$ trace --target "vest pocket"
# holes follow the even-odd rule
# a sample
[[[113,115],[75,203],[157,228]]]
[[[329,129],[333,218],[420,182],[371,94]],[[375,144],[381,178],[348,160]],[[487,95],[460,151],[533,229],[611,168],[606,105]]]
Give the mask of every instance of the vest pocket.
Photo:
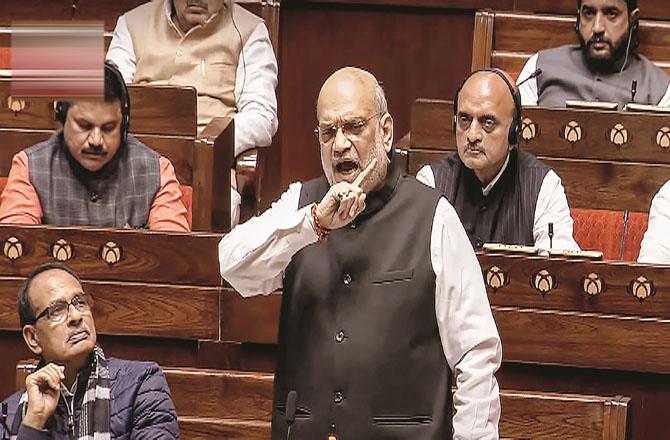
[[[296,411],[295,418],[307,418],[311,417],[311,412],[308,408],[301,406],[297,406]],[[275,407],[275,411],[284,418],[286,415],[286,404],[276,404]]]
[[[385,272],[378,274],[372,275],[372,284],[375,285],[386,284],[406,281],[410,281],[413,277],[414,269],[409,269],[405,270],[401,270]]]
[[[379,416],[373,416],[373,424],[380,426],[414,426],[432,424],[432,417],[428,416],[416,415],[381,415]]]

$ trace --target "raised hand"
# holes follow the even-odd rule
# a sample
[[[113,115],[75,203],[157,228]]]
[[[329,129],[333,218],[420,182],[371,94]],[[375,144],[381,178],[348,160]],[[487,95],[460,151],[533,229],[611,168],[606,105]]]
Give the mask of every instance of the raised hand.
[[[344,182],[339,182],[332,186],[328,192],[317,206],[316,213],[319,223],[324,227],[330,230],[338,229],[348,224],[356,218],[365,208],[365,203],[366,195],[360,187],[362,183],[372,170],[376,167],[377,159],[375,158],[370,163],[357,177],[352,183]]]
[[[23,422],[27,426],[38,429],[42,429],[48,420],[55,412],[60,396],[60,387],[65,378],[64,373],[64,367],[51,363],[29,375],[26,379],[26,388],[28,395],[27,410]]]

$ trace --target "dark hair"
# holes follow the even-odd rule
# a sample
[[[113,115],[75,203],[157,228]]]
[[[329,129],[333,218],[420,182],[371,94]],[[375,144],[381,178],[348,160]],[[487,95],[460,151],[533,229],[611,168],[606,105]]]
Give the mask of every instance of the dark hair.
[[[125,142],[129,127],[130,119],[130,102],[127,88],[122,75],[116,64],[112,61],[108,60],[104,64],[104,100],[107,102],[114,102],[118,100],[120,104],[122,116],[121,126],[122,146]],[[65,126],[67,114],[72,103],[71,101],[57,101],[55,104],[55,119]]]
[[[18,309],[21,327],[28,325],[34,324],[35,320],[35,312],[32,308],[28,295],[31,284],[35,277],[44,272],[52,270],[61,270],[71,275],[81,284],[81,281],[78,275],[69,267],[63,263],[55,262],[41,264],[34,270],[24,282],[20,288],[17,295]]]
[[[637,9],[637,0],[625,0],[626,3],[628,8],[628,12],[629,14],[636,9]],[[578,0],[577,3],[578,9],[580,9],[582,4],[582,0]]]

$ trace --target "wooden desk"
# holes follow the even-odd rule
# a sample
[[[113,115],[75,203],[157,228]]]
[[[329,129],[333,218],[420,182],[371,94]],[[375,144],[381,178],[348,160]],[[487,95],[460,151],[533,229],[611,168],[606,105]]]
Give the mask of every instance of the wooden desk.
[[[523,111],[523,128],[520,148],[534,154],[557,172],[563,182],[571,208],[593,208],[625,211],[648,212],[653,197],[661,186],[670,178],[670,157],[667,152],[670,142],[670,129],[665,115],[526,107]],[[441,158],[456,150],[456,142],[452,124],[453,104],[449,101],[419,99],[413,104],[412,111],[410,146],[408,150],[410,174],[414,174],[423,166]]]

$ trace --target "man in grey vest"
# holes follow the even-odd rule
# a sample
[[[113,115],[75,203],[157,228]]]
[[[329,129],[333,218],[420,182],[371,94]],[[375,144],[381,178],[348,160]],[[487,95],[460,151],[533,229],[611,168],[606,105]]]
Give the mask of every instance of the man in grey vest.
[[[283,289],[272,423],[272,439],[287,439],[287,395],[297,392],[297,412],[290,432],[292,440],[387,438],[403,439],[498,438],[499,392],[494,374],[501,362],[501,344],[485,293],[481,269],[455,212],[441,194],[402,174],[392,160],[393,122],[381,87],[369,72],[347,66],[329,77],[320,91],[317,106],[317,136],[325,176],[305,183],[294,183],[268,211],[237,227],[219,242],[220,274],[244,297]],[[452,400],[452,373],[456,379],[457,391]],[[452,421],[452,403],[456,411]]]
[[[534,246],[544,249],[580,250],[573,238],[573,224],[563,186],[558,175],[530,154],[518,149],[522,110],[518,91],[507,74],[497,69],[485,69],[472,73],[460,86],[455,96],[453,123],[458,152],[421,169],[416,176],[420,181],[443,192],[458,214],[473,247],[480,248],[486,243],[495,243]]]
[[[670,77],[646,58],[637,53],[639,24],[639,11],[636,0],[578,0],[577,22],[575,27],[580,46],[570,45],[541,51],[529,60],[518,77],[523,105],[536,105],[552,107],[564,107],[567,100],[614,102],[622,109],[627,103],[647,104],[665,107],[670,106]],[[531,78],[539,68],[542,72],[535,78]],[[531,79],[521,85],[527,78]]]
[[[120,73],[113,64],[106,62],[104,69],[105,99],[57,103],[55,116],[64,127],[48,140],[26,149],[14,156],[7,183],[0,199],[0,223],[38,224],[140,228],[184,233],[190,231],[179,185],[171,162],[128,134],[130,103],[126,87]]]

